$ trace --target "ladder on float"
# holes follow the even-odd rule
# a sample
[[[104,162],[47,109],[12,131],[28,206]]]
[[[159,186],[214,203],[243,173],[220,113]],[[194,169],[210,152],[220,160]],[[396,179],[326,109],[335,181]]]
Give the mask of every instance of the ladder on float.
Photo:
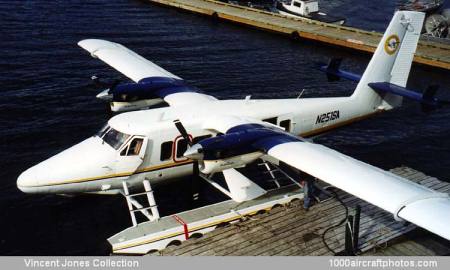
[[[122,182],[123,188],[123,192],[120,193],[125,197],[130,214],[133,227],[137,226],[136,212],[140,212],[150,221],[159,220],[160,217],[158,207],[156,203],[152,188],[151,189],[150,181],[146,178],[142,181],[144,189],[144,192],[130,194],[126,180]],[[143,206],[140,202],[135,199],[140,196],[146,196],[147,201],[149,206]]]

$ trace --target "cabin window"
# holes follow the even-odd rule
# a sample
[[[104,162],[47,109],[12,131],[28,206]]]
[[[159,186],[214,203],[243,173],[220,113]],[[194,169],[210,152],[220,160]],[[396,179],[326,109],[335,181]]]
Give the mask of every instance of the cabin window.
[[[272,117],[274,118],[263,119],[262,121],[270,123],[276,125],[277,123],[277,117]]]
[[[301,3],[294,1],[294,6],[301,8]]]
[[[183,157],[183,155],[186,151],[188,146],[187,141],[185,139],[181,139],[177,141],[177,146],[176,157],[179,158]]]
[[[285,131],[286,131],[290,132],[291,120],[287,119],[289,120],[286,120],[280,121],[279,126],[285,129]]]
[[[204,136],[200,136],[193,138],[193,144],[195,144],[205,139],[212,137],[212,135],[202,135]]]
[[[123,156],[130,156],[139,155],[141,149],[143,144],[143,139],[141,138],[136,138],[125,148],[122,151],[120,155]]]
[[[104,142],[105,142],[115,149],[118,150],[126,141],[130,136],[130,135],[123,133],[120,132],[112,128],[111,128],[104,134],[103,138]]]
[[[161,148],[160,159],[161,161],[168,160],[172,157],[172,155],[173,141],[168,141],[161,144]]]

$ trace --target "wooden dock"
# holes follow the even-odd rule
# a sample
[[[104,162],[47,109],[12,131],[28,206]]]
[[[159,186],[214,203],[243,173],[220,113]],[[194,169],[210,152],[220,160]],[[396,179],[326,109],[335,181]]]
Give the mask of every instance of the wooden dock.
[[[450,247],[449,242],[439,237],[418,229],[404,235],[385,244],[385,245],[378,248],[375,248],[363,254],[369,256],[446,256],[450,255]]]
[[[199,14],[210,16],[216,19],[221,19],[272,32],[283,34],[299,40],[303,39],[370,53],[374,52],[382,36],[382,34],[376,32],[366,31],[360,29],[323,23],[306,19],[299,19],[256,9],[212,0],[149,0],[150,2],[165,6],[173,7]],[[417,63],[444,69],[450,69],[450,45],[446,44],[428,41],[420,41],[418,47],[414,60]],[[386,14],[387,17],[393,14]]]
[[[331,255],[335,254],[325,246],[321,237],[326,229],[337,224],[345,215],[345,209],[341,203],[335,199],[329,199],[311,207],[309,211],[303,210],[300,200],[289,205],[273,209],[269,212],[245,218],[240,222],[221,227],[196,239],[190,239],[177,246],[170,246],[162,251],[151,254],[153,255],[185,256],[200,255],[300,255],[307,256]],[[434,236],[430,237],[430,233],[426,233],[425,241],[420,242],[412,237],[418,232],[423,234],[423,230],[419,229],[415,225],[395,221],[392,214],[344,192],[338,192],[339,196],[349,209],[349,213],[353,214],[356,205],[360,205],[362,209],[361,213],[359,246],[360,253],[376,255],[402,255],[401,251],[407,254],[409,249],[413,249],[408,255],[448,254],[450,243],[446,240]],[[450,184],[439,180],[407,167],[400,167],[390,171],[396,174],[433,189],[442,192],[450,193]],[[344,250],[344,225],[329,230],[324,236],[325,241],[336,253]],[[431,237],[442,247],[437,250],[432,250]],[[392,245],[396,246],[389,250]],[[427,247],[427,243],[431,245]]]

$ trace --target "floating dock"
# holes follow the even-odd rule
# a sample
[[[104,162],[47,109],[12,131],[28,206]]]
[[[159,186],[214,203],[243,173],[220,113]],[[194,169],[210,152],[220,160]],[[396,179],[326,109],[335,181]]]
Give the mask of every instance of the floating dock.
[[[295,39],[304,40],[309,40],[335,46],[343,47],[354,50],[372,53],[374,52],[382,36],[380,33],[349,27],[334,25],[306,19],[299,19],[252,8],[210,0],[148,0],[150,2],[165,6],[177,8],[199,14],[210,16],[216,19],[221,19],[268,31],[287,35]],[[450,70],[450,45],[436,42],[420,40],[414,59],[415,62],[429,66]]]
[[[342,203],[335,199],[328,199],[311,207],[309,211],[304,211],[300,200],[292,200],[287,193],[287,204],[273,203],[271,207],[267,207],[265,212],[260,211],[254,212],[252,216],[241,216],[238,222],[230,224],[224,223],[207,232],[201,237],[177,242],[160,251],[151,253],[153,255],[183,256],[206,255],[253,255],[296,255],[311,256],[332,255],[343,252],[345,244],[345,225],[336,226],[345,216],[345,208]],[[361,208],[361,214],[357,249],[359,254],[378,255],[445,255],[450,253],[450,242],[426,232],[412,224],[395,221],[393,215],[356,197],[341,191],[337,193],[351,215],[358,204]],[[390,171],[396,174],[415,182],[440,192],[450,193],[450,183],[444,182],[407,167],[400,167]]]

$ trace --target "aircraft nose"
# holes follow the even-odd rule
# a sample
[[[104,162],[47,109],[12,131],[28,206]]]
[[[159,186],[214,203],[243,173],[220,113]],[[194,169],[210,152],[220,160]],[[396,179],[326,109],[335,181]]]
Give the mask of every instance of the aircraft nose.
[[[37,176],[33,168],[30,168],[25,171],[21,173],[17,180],[17,188],[23,192],[29,192],[30,188],[31,189],[38,184],[37,177]]]
[[[18,177],[17,182],[18,189],[26,193],[54,193],[71,192],[71,190],[66,190],[67,184],[81,180],[99,177],[106,175],[111,174],[112,168],[107,166],[113,165],[116,158],[116,150],[105,143],[98,137],[96,136],[85,140],[63,151],[52,157],[37,164],[25,171]],[[77,188],[83,189],[84,185]]]

